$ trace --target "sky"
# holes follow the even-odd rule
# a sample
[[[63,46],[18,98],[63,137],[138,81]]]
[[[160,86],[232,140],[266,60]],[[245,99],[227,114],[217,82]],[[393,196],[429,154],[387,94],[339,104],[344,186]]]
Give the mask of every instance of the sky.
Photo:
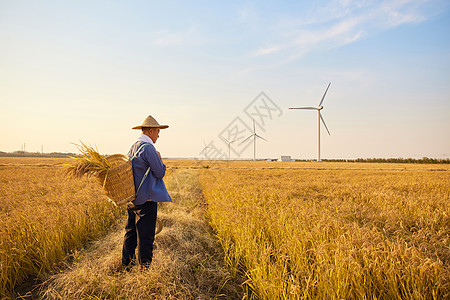
[[[254,158],[253,131],[266,140],[256,138],[256,158],[275,158],[285,155],[301,159],[315,159],[318,155],[318,114],[311,110],[289,110],[290,107],[317,107],[329,83],[321,114],[331,134],[320,124],[320,158],[423,157],[450,158],[450,4],[449,0],[320,1],[49,1],[0,0],[0,151],[10,152],[24,149],[30,152],[76,152],[80,141],[95,146],[103,154],[126,153],[141,133],[130,128],[141,124],[149,114],[170,128],[161,131],[156,147],[163,157],[208,158],[240,158]]]

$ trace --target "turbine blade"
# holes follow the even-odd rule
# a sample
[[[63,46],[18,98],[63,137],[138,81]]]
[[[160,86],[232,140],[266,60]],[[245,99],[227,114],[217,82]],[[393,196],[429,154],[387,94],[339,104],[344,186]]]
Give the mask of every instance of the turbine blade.
[[[254,136],[255,135],[251,135],[248,137],[239,144],[240,146],[242,144]]]
[[[253,133],[256,133],[255,126],[255,122],[253,118],[253,130],[254,128]]]
[[[222,137],[227,143],[230,143],[226,138]]]
[[[303,109],[314,110],[318,110],[318,108],[314,107],[300,107],[296,108],[288,108],[291,109]]]
[[[256,134],[255,133],[256,137],[257,137],[262,139],[266,141],[268,141],[266,139]]]
[[[327,87],[325,92],[318,106],[320,107],[322,104],[324,100],[326,94],[331,84],[331,82],[330,82]]]
[[[327,131],[329,135],[331,135],[323,118],[321,114],[320,113],[319,111],[319,116]]]

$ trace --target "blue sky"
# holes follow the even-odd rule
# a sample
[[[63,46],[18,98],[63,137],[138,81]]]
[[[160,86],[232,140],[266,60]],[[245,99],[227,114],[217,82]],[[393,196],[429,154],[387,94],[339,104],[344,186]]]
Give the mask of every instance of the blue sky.
[[[97,145],[101,153],[126,153],[140,132],[130,130],[151,113],[160,123],[170,124],[169,129],[162,131],[157,147],[165,157],[200,157],[205,144],[211,145],[209,156],[227,156],[227,146],[222,137],[233,129],[240,131],[239,140],[232,144],[232,157],[253,158],[253,145],[241,142],[252,130],[252,118],[256,118],[256,131],[268,141],[257,140],[257,158],[288,156],[299,158],[317,158],[317,114],[312,111],[288,110],[289,107],[317,106],[328,83],[333,82],[324,101],[322,113],[331,135],[321,128],[321,158],[394,157],[450,157],[450,3],[446,1],[350,1],[101,1],[0,1],[0,124],[3,128],[0,138],[0,151],[20,150],[25,142],[27,151],[77,151],[72,144],[81,141]],[[260,116],[251,113],[261,102],[261,91],[279,109],[272,115],[260,111]]]

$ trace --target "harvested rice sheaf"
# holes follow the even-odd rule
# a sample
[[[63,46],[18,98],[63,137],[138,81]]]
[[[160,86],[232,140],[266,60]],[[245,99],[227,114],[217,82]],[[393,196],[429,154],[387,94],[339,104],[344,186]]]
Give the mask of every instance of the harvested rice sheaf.
[[[107,170],[113,166],[111,164],[105,157],[98,153],[98,149],[91,146],[88,146],[82,142],[80,145],[76,145],[81,153],[82,154],[70,157],[73,160],[70,162],[64,162],[59,165],[65,168],[66,174],[69,178],[80,178],[85,175],[89,177],[92,176],[103,177]]]

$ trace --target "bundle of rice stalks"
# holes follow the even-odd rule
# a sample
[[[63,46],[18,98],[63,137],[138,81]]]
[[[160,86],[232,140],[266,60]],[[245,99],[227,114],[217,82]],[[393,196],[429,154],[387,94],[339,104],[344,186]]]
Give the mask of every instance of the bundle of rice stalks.
[[[64,162],[59,165],[65,167],[65,171],[66,175],[70,178],[80,178],[85,175],[89,177],[92,176],[100,177],[104,177],[104,175],[112,166],[110,162],[103,156],[98,153],[98,149],[91,146],[88,146],[81,141],[81,145],[76,145],[81,153],[81,155],[72,156],[73,162]]]
[[[80,142],[82,145],[76,145],[81,153],[81,155],[72,156],[72,162],[64,162],[59,164],[65,168],[65,173],[68,178],[80,178],[85,175],[89,177],[94,176],[102,187],[104,193],[115,205],[120,206],[132,201],[135,197],[135,189],[131,162],[127,155],[116,154],[105,157],[99,154],[97,149]]]

